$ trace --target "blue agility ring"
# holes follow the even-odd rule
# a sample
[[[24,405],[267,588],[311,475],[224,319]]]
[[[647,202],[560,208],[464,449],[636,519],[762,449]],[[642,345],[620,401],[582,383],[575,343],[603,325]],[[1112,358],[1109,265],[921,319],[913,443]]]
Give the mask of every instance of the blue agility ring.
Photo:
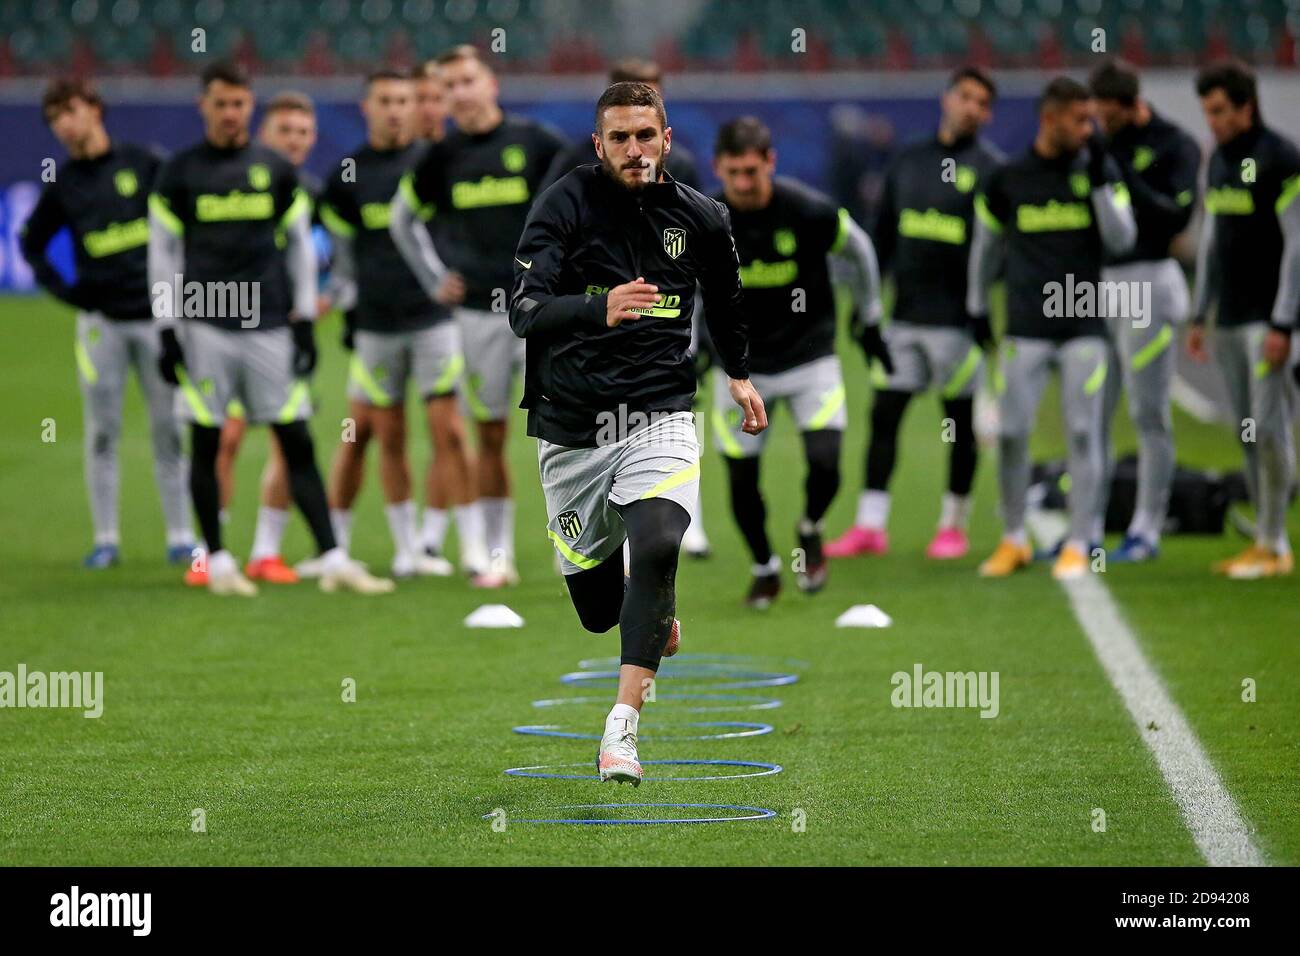
[[[662,666],[666,668],[687,667],[693,669],[701,668],[732,669],[736,670],[761,668],[773,666],[798,670],[810,668],[811,664],[802,660],[759,655],[735,654],[680,653],[670,658],[663,659]],[[577,665],[580,670],[601,670],[619,667],[620,658],[616,656],[581,659]]]
[[[716,682],[703,689],[733,690],[761,688],[790,685],[799,681],[798,674],[760,671],[673,673],[665,669],[659,673],[658,677],[666,680],[681,681],[711,680]],[[619,670],[577,671],[564,674],[560,679],[563,684],[577,685],[600,682],[616,682],[619,678]]]
[[[735,731],[707,734],[685,735],[664,735],[656,733],[641,734],[641,739],[653,741],[712,740],[759,736],[772,733],[774,728],[771,724],[751,722],[721,721],[708,721],[706,722],[693,722],[681,725],[687,727],[719,727],[742,728]],[[559,725],[524,725],[511,728],[516,734],[586,740],[600,740],[603,734],[593,734],[562,731],[557,729]]]
[[[702,713],[738,710],[768,710],[783,706],[783,702],[777,698],[735,693],[657,693],[653,703],[657,704],[669,701],[719,701],[715,706],[704,704],[669,708],[689,713]],[[531,701],[534,708],[542,708],[580,704],[608,706],[609,700],[607,696],[579,696],[543,699]]]
[[[744,806],[709,804],[639,803],[618,803],[613,804],[579,805],[565,805],[554,808],[558,810],[568,809],[595,810],[622,808],[703,809],[738,811],[745,815],[722,817],[619,819],[568,818],[543,818],[513,819],[507,815],[507,823],[599,825],[647,825],[670,824],[695,824],[729,822],[770,819],[776,816],[776,810]],[[483,814],[482,819],[495,819],[495,813]]]
[[[751,761],[690,759],[686,760],[652,760],[642,761],[642,766],[682,766],[686,765],[749,768],[758,768],[760,772],[687,777],[645,777],[643,782],[700,782],[752,778],[778,774],[783,771],[783,766],[771,763]],[[600,774],[533,772],[572,767],[590,767],[590,762],[556,765],[541,765],[506,769],[503,774],[522,778],[551,779],[596,780]]]

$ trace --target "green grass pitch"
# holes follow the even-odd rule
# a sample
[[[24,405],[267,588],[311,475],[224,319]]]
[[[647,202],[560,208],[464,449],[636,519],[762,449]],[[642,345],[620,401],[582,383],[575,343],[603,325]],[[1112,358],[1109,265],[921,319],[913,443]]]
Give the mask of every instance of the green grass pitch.
[[[82,480],[81,419],[69,312],[45,299],[6,299],[0,402],[0,603],[0,669],[104,671],[104,715],[96,721],[69,710],[0,710],[0,864],[1012,864],[1069,865],[1198,864],[1200,857],[1163,780],[1045,565],[1005,582],[980,581],[974,567],[997,540],[994,453],[982,455],[970,558],[942,566],[923,559],[947,468],[936,399],[927,396],[910,409],[894,489],[893,552],[888,558],[835,564],[828,589],[810,600],[792,586],[766,615],[742,608],[749,564],[729,516],[721,462],[710,444],[704,459],[704,515],[716,555],[705,563],[683,559],[678,579],[685,652],[747,654],[805,660],[799,683],[763,692],[784,701],[780,709],[691,718],[648,704],[641,756],[776,761],[785,773],[760,779],[600,788],[595,782],[509,779],[504,767],[593,761],[595,742],[518,736],[512,725],[563,721],[571,730],[599,731],[606,705],[537,710],[531,700],[580,693],[557,682],[583,658],[617,655],[618,636],[582,632],[552,565],[532,442],[512,420],[521,586],[500,594],[474,592],[458,580],[405,583],[392,598],[320,595],[312,585],[265,589],[256,601],[222,600],[182,587],[177,571],[162,564],[162,531],[139,392],[128,392],[123,446],[123,566],[95,574],[78,566],[91,538]],[[1109,569],[1104,579],[1197,734],[1272,864],[1300,864],[1296,726],[1300,726],[1300,578],[1237,584],[1210,576],[1208,563],[1242,545],[1239,539],[1170,539],[1158,565]],[[557,827],[509,822],[557,805],[611,802],[744,804],[777,810],[775,820],[694,826]],[[920,662],[927,670],[1000,672],[1000,716],[982,720],[974,710],[893,708],[890,675]],[[803,470],[789,417],[778,413],[763,470],[774,543],[789,554]],[[322,327],[314,434],[324,463],[338,438],[346,363],[333,318]],[[833,534],[850,520],[859,483],[867,392],[861,356],[844,349],[852,424],[846,436],[843,489],[826,523]],[[236,555],[248,555],[266,436],[254,429],[243,452],[229,538]],[[653,743],[655,720],[768,720],[776,732],[750,739]],[[385,569],[391,552],[373,470],[356,511],[354,553]],[[1236,466],[1230,434],[1177,416],[1179,460],[1192,465]],[[522,631],[475,631],[460,623],[476,606],[501,599],[527,619]],[[835,629],[834,618],[851,604],[871,602],[894,616],[890,630]],[[1041,413],[1039,453],[1059,452],[1054,404]],[[290,561],[307,554],[307,531],[296,517],[284,548]],[[1257,702],[1241,701],[1243,678],[1257,681]],[[1106,810],[1106,832],[1092,831],[1092,809]],[[416,434],[415,466],[427,461],[427,440]],[[356,680],[356,703],[342,701],[343,679]],[[54,419],[58,440],[42,442],[43,420]],[[193,832],[193,810],[204,810],[207,832]],[[481,817],[504,808],[504,831]],[[1119,426],[1121,447],[1132,447],[1126,421]]]

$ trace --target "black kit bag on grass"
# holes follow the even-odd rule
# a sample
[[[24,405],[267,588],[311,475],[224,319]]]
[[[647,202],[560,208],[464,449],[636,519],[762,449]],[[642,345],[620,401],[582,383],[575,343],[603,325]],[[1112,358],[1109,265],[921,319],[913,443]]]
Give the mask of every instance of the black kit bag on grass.
[[[1177,466],[1171,488],[1170,501],[1164,529],[1165,534],[1220,534],[1224,531],[1225,517],[1229,504],[1243,495],[1244,481],[1239,471],[1222,475]],[[1137,494],[1137,456],[1131,453],[1118,460],[1113,471],[1104,528],[1109,533],[1122,533],[1126,531],[1135,507]],[[1067,509],[1069,478],[1064,461],[1034,463],[1030,483],[1041,487],[1041,507],[1053,510]]]

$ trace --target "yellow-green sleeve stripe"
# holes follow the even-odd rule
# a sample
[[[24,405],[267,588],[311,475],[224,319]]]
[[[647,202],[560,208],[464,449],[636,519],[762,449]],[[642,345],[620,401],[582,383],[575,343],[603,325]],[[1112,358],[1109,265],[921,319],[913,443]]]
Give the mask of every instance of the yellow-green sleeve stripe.
[[[433,215],[434,210],[432,204],[422,204],[415,189],[413,174],[409,172],[403,175],[399,183],[399,193],[410,209],[414,211],[421,220],[428,221]]]
[[[303,189],[299,187],[294,189],[294,197],[290,205],[280,220],[280,227],[285,228],[301,216],[305,215],[310,216],[312,206],[311,199]]]
[[[852,223],[851,217],[847,210],[841,207],[838,211],[838,221],[837,232],[830,249],[830,253],[839,253],[847,240]]]
[[[148,208],[150,212],[167,230],[175,235],[184,235],[184,225],[177,215],[172,211],[167,200],[157,193],[153,193],[148,196]]]
[[[334,208],[329,203],[321,203],[319,210],[321,220],[329,232],[342,237],[352,238],[355,234],[355,227],[342,218]]]
[[[1002,224],[991,211],[988,207],[985,197],[982,193],[976,195],[974,202],[974,210],[977,217],[988,229],[996,234],[1000,234],[1004,231]]]
[[[1280,217],[1290,205],[1300,194],[1300,173],[1285,182],[1275,205],[1276,214]]]

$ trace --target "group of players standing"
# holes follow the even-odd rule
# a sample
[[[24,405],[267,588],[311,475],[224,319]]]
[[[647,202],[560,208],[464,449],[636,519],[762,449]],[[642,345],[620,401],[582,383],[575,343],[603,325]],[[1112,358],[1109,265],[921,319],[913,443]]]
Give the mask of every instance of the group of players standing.
[[[593,161],[588,143],[570,146],[545,125],[501,112],[495,75],[473,47],[461,46],[412,73],[379,70],[367,78],[362,105],[368,139],[320,184],[301,168],[316,139],[312,102],[290,93],[270,102],[256,142],[249,137],[254,101],[248,77],[232,64],[213,64],[201,77],[205,141],[166,160],[106,136],[101,99],[86,81],[54,81],[42,102],[47,121],[70,155],[33,210],[21,246],[42,286],[78,309],[76,352],[87,417],[86,470],[96,537],[89,568],[118,563],[117,446],[125,377],[134,366],[148,401],[170,561],[191,564],[186,580],[223,594],[255,594],[256,584],[319,577],[323,589],[383,593],[394,587],[348,557],[352,515],[371,439],[380,447],[380,480],[394,546],[393,577],[454,574],[443,547],[454,518],[461,567],[479,587],[517,582],[505,435],[514,378],[526,355],[507,313],[531,201],[574,167]],[[1137,507],[1115,560],[1156,558],[1175,465],[1169,403],[1176,328],[1190,316],[1189,350],[1206,357],[1205,316],[1219,303],[1215,345],[1236,416],[1256,423],[1243,448],[1258,518],[1256,543],[1216,569],[1238,579],[1291,572],[1284,513],[1295,467],[1286,368],[1300,296],[1300,153],[1261,121],[1253,74],[1234,63],[1205,69],[1196,84],[1217,147],[1211,160],[1194,297],[1169,249],[1196,209],[1200,155],[1194,139],[1151,109],[1131,68],[1111,62],[1095,71],[1089,87],[1059,77],[1042,92],[1035,142],[1009,163],[978,134],[991,117],[997,88],[979,68],[957,70],[943,95],[937,134],[907,148],[894,160],[870,237],[832,200],[775,172],[776,152],[766,126],[749,116],[724,124],[715,139],[714,166],[738,255],[752,385],[769,404],[788,403],[805,451],[804,505],[795,530],[798,585],[811,593],[825,584],[828,559],[886,552],[891,479],[902,415],[915,393],[936,389],[950,430],[949,477],[929,558],[963,557],[977,453],[973,397],[986,374],[999,397],[999,480],[1004,536],[980,574],[1007,576],[1033,559],[1025,528],[1031,431],[1049,371],[1058,369],[1069,457],[1071,527],[1054,560],[1057,578],[1086,574],[1099,540],[1111,465],[1108,427],[1123,386],[1140,441]],[[780,594],[781,564],[768,539],[758,466],[764,438],[728,400],[728,375],[716,368],[712,431],[726,463],[733,515],[754,561],[748,605],[763,608]],[[874,386],[864,482],[853,527],[823,547],[821,523],[840,485],[840,443],[848,412],[835,344],[838,304],[848,303]],[[344,313],[349,366],[349,425],[324,483],[308,430],[315,319],[336,307]],[[250,560],[242,571],[222,541],[243,422],[270,424],[273,437]],[[1053,282],[1074,290],[1109,282],[1148,283],[1146,314],[1052,313],[1043,300]],[[411,382],[424,405],[432,449],[422,520],[414,503],[406,442],[405,395]],[[258,315],[185,305],[188,285],[257,284]],[[319,555],[290,568],[279,556],[291,500],[301,508]],[[551,517],[551,536],[567,571],[582,567],[581,516],[568,511]],[[70,286],[45,258],[50,238],[65,225],[72,230],[78,281]],[[989,320],[988,288],[1006,278],[1008,323],[999,341]],[[693,159],[678,145],[664,159],[676,183],[698,185]],[[659,84],[650,64],[625,64],[610,79]],[[312,221],[329,233],[328,280],[322,283]],[[882,326],[881,272],[894,278],[893,319]],[[686,550],[707,554],[695,499]],[[194,552],[185,493],[185,474],[205,547]],[[177,416],[190,423],[191,460],[183,460]],[[653,296],[632,312],[667,314]],[[464,419],[474,419],[478,440],[472,452]]]

